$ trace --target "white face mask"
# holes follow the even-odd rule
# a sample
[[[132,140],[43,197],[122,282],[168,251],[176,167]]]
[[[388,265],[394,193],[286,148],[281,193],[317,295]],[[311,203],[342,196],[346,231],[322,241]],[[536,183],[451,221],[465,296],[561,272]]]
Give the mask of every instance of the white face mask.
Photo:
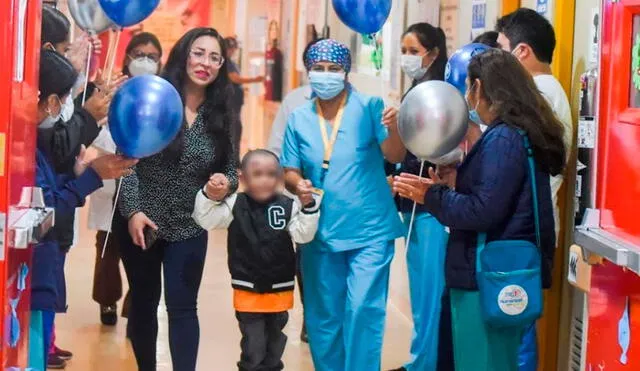
[[[65,101],[61,103],[61,107],[60,118],[65,122],[69,121],[73,115],[75,108],[74,102],[72,98],[70,93],[65,100]]]
[[[134,59],[130,62],[128,66],[129,72],[133,77],[143,75],[153,75],[157,74],[159,65],[158,63],[146,57],[142,57]]]
[[[60,109],[57,114],[53,115],[50,108],[47,108],[46,113],[47,111],[48,115],[38,126],[38,128],[45,129],[47,129],[52,127],[61,119],[63,107],[61,105]]]
[[[430,66],[422,67],[424,55],[415,55],[403,54],[401,57],[401,67],[404,73],[410,78],[414,80],[418,80],[424,77]]]

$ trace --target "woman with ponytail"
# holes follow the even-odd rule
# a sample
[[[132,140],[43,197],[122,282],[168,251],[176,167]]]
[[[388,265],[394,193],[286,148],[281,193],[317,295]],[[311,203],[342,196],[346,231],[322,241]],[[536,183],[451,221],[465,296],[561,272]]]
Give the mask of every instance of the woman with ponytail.
[[[443,225],[424,209],[423,205],[416,205],[412,233],[406,254],[414,328],[409,362],[395,371],[417,370],[422,371],[435,371],[438,358],[438,336],[441,306],[441,297],[444,290],[444,262],[446,245],[448,236]],[[445,35],[441,28],[425,23],[417,23],[410,26],[404,34],[401,43],[401,66],[404,73],[413,81],[410,90],[423,82],[434,80],[443,80],[447,61],[447,52]],[[402,173],[420,174],[421,161],[408,152],[402,164],[394,165],[386,164],[388,177]],[[396,196],[396,204],[403,217],[404,223],[408,227],[412,219],[413,202]],[[422,175],[426,176],[427,170],[433,164],[425,163]]]

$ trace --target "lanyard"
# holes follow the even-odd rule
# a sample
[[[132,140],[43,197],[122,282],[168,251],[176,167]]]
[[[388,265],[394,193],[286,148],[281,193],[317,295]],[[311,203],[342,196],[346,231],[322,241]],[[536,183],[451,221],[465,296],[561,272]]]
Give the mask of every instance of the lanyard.
[[[322,180],[324,180],[324,176],[329,168],[330,160],[336,141],[338,132],[341,126],[345,105],[346,107],[347,94],[345,94],[340,103],[340,106],[335,118],[330,140],[327,130],[327,126],[328,124],[324,116],[319,100],[316,100],[316,106],[318,114],[318,122],[323,141],[324,153],[322,166],[323,172]]]

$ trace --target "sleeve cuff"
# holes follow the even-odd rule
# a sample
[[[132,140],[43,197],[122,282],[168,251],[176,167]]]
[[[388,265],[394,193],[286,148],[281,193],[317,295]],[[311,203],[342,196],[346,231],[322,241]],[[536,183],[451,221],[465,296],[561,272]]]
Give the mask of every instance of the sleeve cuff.
[[[94,169],[89,166],[76,180],[76,185],[81,195],[85,197],[89,195],[95,191],[103,186],[102,180]]]

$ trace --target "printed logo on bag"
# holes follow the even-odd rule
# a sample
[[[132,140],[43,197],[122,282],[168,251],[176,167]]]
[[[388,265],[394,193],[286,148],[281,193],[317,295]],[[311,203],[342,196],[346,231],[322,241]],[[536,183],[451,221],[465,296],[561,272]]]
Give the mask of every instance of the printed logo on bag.
[[[269,225],[275,230],[283,230],[286,226],[286,216],[285,209],[281,206],[275,205],[268,208],[268,217]]]
[[[508,315],[514,316],[523,313],[528,305],[528,294],[520,285],[510,285],[503,288],[498,295],[498,304],[501,311]]]

